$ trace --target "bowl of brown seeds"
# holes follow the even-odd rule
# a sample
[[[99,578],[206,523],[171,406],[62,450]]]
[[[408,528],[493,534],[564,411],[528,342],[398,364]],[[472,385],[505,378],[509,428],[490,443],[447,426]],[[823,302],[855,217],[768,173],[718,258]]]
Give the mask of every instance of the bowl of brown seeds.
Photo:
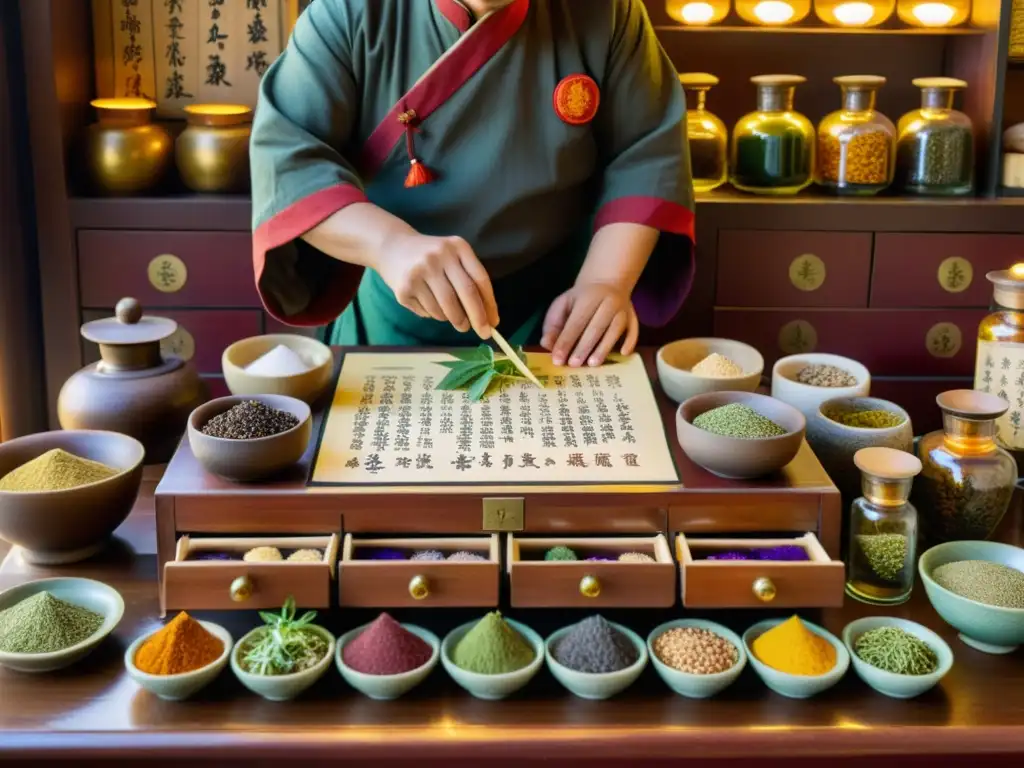
[[[260,395],[256,396],[231,396],[215,399],[195,409],[188,420],[188,437],[193,454],[207,471],[233,481],[243,482],[267,479],[281,472],[299,461],[307,449],[312,432],[310,408],[304,401],[282,395]]]
[[[659,676],[676,693],[691,698],[709,698],[734,683],[748,662],[742,639],[729,629],[715,622],[697,619],[680,619],[662,624],[651,632],[647,641],[650,658]]]
[[[780,359],[774,364],[772,371],[772,396],[797,408],[809,419],[816,413],[821,402],[838,397],[854,397],[867,396],[870,390],[871,378],[867,368],[859,362],[842,356],[820,353],[808,353],[788,356]]]

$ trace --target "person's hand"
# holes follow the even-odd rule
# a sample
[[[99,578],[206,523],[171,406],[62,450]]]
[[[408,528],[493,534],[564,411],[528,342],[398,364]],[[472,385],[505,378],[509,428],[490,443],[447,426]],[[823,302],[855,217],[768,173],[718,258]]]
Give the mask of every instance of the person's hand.
[[[552,352],[552,362],[556,365],[580,366],[585,363],[593,367],[602,364],[619,339],[625,336],[621,349],[622,354],[630,354],[635,349],[639,331],[638,319],[632,304],[630,294],[617,286],[601,283],[579,283],[555,299],[545,317],[541,345]]]
[[[435,237],[403,232],[390,237],[384,243],[374,265],[386,284],[391,288],[400,304],[421,317],[450,322],[458,331],[465,332],[472,328],[481,338],[488,339],[499,320],[492,284],[486,270],[466,241],[458,237]]]

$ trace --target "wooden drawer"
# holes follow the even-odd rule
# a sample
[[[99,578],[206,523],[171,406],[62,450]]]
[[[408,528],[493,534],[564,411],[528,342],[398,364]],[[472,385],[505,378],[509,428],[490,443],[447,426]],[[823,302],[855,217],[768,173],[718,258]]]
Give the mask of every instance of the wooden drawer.
[[[909,414],[916,435],[922,435],[942,428],[942,415],[936,403],[936,397],[943,392],[958,389],[973,389],[973,377],[963,378],[876,378],[871,381],[871,395],[891,401],[903,407]]]
[[[252,238],[248,232],[193,232],[82,230],[78,234],[79,286],[82,306],[90,308],[112,307],[123,296],[134,296],[146,307],[167,306],[185,307],[196,306],[262,308],[255,286],[252,269]]]
[[[1008,268],[1024,257],[1024,236],[987,234],[909,234],[894,233],[876,235],[870,301],[872,307],[988,307],[992,299],[992,286],[985,278],[986,272]]]
[[[339,569],[339,601],[342,606],[384,608],[411,607],[493,607],[498,605],[499,593],[500,553],[498,535],[460,538],[360,539],[346,533]],[[436,549],[448,554],[462,550],[478,553],[488,558],[487,562],[422,561],[398,560],[361,560],[356,558],[358,549],[389,548],[410,551]]]
[[[918,376],[951,377],[973,375],[977,328],[987,311],[974,309],[916,310],[875,310],[715,309],[715,335],[744,341],[756,347],[764,355],[767,371],[779,357],[798,352],[827,352],[847,356],[864,364],[874,376]]]
[[[760,231],[723,231],[719,233],[716,305],[741,307],[867,307],[871,264],[872,237],[871,233]]]
[[[678,534],[676,540],[676,554],[680,567],[682,602],[688,608],[762,608],[841,607],[846,583],[843,562],[831,560],[814,535],[808,533],[796,539],[700,539]],[[769,561],[708,561],[701,558],[710,552],[776,546],[789,544],[804,546],[811,560],[799,562]]]
[[[162,343],[163,351],[192,360],[200,374],[222,375],[221,357],[224,349],[235,341],[262,334],[262,317],[260,312],[241,310],[157,310],[153,314],[175,320],[179,326],[178,331]],[[83,358],[87,364],[99,360],[98,346],[83,339]],[[114,310],[90,310],[82,312],[83,322],[110,316]]]
[[[510,602],[513,607],[576,607],[599,608],[628,607],[669,607],[675,604],[675,569],[666,539],[663,535],[648,537],[566,538],[519,538],[509,534],[506,564],[510,579]],[[656,558],[654,563],[638,563],[610,561],[544,561],[544,551],[559,545],[567,545],[582,556],[587,553],[616,555],[627,552],[642,552]]]
[[[192,538],[186,534],[178,540],[175,560],[164,564],[163,597],[163,611],[182,610],[270,609],[280,607],[291,594],[300,608],[329,608],[331,586],[338,554],[338,536],[243,538]],[[286,562],[249,563],[238,560],[210,561],[190,559],[201,552],[227,552],[242,555],[251,548],[270,545],[283,550],[316,549],[324,551],[323,561],[318,563]]]

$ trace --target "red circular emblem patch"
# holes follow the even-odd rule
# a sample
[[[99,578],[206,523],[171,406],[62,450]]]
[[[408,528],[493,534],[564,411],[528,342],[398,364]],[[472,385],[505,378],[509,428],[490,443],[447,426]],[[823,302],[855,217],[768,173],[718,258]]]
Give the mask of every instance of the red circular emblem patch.
[[[581,125],[590,122],[596,115],[600,102],[600,91],[598,85],[591,77],[581,74],[574,74],[566,77],[559,82],[555,89],[553,97],[554,110],[561,120],[570,125]]]

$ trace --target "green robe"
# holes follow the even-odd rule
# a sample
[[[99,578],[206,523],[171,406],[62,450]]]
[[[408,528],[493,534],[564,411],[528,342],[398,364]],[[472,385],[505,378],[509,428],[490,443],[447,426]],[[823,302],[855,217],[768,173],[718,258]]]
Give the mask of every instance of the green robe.
[[[299,19],[287,49],[264,76],[253,128],[251,155],[254,220],[254,265],[258,289],[269,312],[287,324],[313,326],[332,323],[331,342],[344,344],[445,345],[476,343],[446,323],[421,318],[400,305],[378,274],[330,258],[301,240],[301,235],[347,204],[369,201],[399,217],[423,234],[466,238],[491,275],[505,333],[521,343],[537,342],[544,313],[552,300],[573,283],[595,230],[612,222],[634,222],[658,228],[662,234],[633,297],[642,323],[661,326],[678,312],[692,281],[692,193],[685,130],[685,100],[674,69],[656,38],[641,0],[516,0],[475,22],[457,0],[315,0]],[[594,87],[583,108],[555,97],[560,84],[581,75]],[[411,151],[437,178],[425,186],[405,187]],[[412,139],[399,115],[414,110]]]

